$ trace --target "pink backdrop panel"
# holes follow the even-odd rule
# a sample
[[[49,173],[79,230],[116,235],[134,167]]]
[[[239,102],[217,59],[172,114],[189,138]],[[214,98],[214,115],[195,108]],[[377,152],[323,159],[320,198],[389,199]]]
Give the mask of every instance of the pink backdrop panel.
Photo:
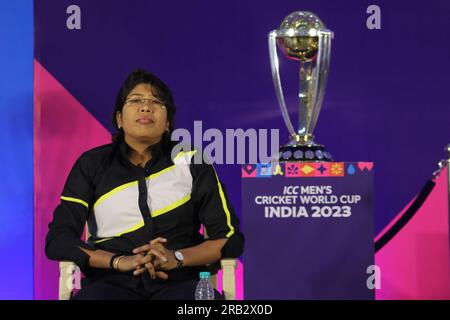
[[[447,169],[446,168],[436,180],[436,185],[421,207],[407,224],[400,230],[398,234],[385,245],[376,255],[376,264],[381,268],[381,288],[376,291],[376,299],[450,299],[450,263],[449,230],[448,185]],[[404,209],[394,221],[405,213]],[[388,226],[382,233],[388,230]]]
[[[34,186],[34,259],[35,263],[34,280],[34,299],[57,299],[59,271],[57,262],[49,261],[44,254],[45,237],[48,229],[48,223],[52,220],[53,211],[59,202],[61,193],[66,179],[71,168],[77,158],[85,151],[96,146],[107,143],[111,140],[111,135],[62,85],[35,60],[34,65],[34,172],[35,179]]]

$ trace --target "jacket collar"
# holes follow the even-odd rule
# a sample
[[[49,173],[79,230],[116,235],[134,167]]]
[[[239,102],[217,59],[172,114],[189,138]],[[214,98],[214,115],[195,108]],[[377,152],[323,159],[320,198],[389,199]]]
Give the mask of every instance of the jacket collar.
[[[129,155],[132,148],[126,143],[124,139],[122,139],[119,146],[120,154],[123,159],[127,161],[129,161]],[[161,153],[163,150],[163,142],[161,139],[161,141],[150,146],[150,150],[152,157],[152,159],[156,159]]]

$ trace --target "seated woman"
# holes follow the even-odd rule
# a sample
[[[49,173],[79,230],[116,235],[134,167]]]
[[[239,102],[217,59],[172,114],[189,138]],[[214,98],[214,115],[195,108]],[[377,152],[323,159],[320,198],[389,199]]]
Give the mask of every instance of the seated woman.
[[[72,261],[78,265],[85,276],[81,289],[73,299],[193,299],[199,273],[207,270],[207,265],[213,265],[222,258],[241,256],[243,249],[244,238],[239,229],[239,222],[212,165],[194,161],[195,151],[178,153],[175,157],[170,154],[174,145],[170,138],[173,128],[176,109],[171,92],[165,83],[155,76],[143,70],[137,70],[129,75],[120,89],[116,101],[113,116],[113,122],[118,131],[112,143],[92,149],[82,154],[75,163],[67,179],[47,235],[45,251],[48,259]],[[90,235],[87,244],[80,239],[87,221]],[[207,241],[199,232],[202,224],[206,227],[208,237]]]

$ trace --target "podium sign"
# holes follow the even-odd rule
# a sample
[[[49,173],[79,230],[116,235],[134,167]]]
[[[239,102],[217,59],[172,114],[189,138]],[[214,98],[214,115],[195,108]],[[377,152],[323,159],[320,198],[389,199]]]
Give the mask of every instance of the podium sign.
[[[243,207],[242,222],[244,234],[246,238],[243,260],[245,268],[244,273],[244,299],[374,299],[374,287],[377,276],[374,272],[374,248],[373,195],[373,162],[325,162],[303,163],[287,162],[276,164],[243,165],[242,170],[242,192]]]

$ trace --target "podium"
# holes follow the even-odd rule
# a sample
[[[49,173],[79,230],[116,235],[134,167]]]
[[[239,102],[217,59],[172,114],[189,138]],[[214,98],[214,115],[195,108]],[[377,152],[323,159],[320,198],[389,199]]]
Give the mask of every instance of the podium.
[[[246,241],[243,259],[244,267],[244,299],[256,300],[281,299],[319,300],[324,299],[373,299],[377,276],[374,264],[373,171],[373,162],[325,162],[303,163],[286,162],[280,163],[249,165],[242,165],[242,226]]]

